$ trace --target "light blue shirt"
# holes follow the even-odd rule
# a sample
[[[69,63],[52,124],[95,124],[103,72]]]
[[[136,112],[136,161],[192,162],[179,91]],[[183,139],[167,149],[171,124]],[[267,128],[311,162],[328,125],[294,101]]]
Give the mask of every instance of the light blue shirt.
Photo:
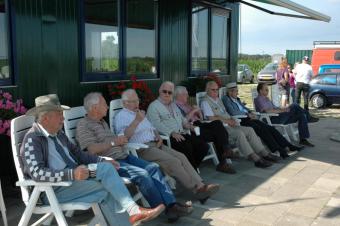
[[[43,126],[38,123],[37,124],[41,130],[48,141],[48,166],[50,169],[57,170],[61,170],[65,169],[67,165],[56,149],[55,145],[53,141],[49,136],[54,136],[56,135],[49,134],[43,127]],[[68,158],[69,157],[74,163],[74,159],[70,156],[69,152],[66,147],[62,145],[62,144],[57,137],[57,139],[58,143],[62,146]]]
[[[146,117],[138,124],[138,125],[135,130],[133,135],[129,138],[129,143],[145,143],[156,140],[155,139],[155,132],[154,134],[155,129]],[[131,111],[125,108],[124,108],[115,116],[114,121],[114,127],[117,134],[124,133],[125,129],[130,126],[131,122],[132,123],[136,116],[136,112]]]

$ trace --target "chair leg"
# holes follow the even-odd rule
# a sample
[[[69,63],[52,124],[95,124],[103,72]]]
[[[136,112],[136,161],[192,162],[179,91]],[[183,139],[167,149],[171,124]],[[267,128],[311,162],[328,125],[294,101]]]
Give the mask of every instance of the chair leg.
[[[92,209],[94,213],[94,215],[95,217],[90,221],[88,225],[90,226],[93,225],[93,226],[97,224],[98,224],[102,226],[107,226],[107,225],[104,215],[103,215],[101,210],[98,204],[97,203],[92,205]]]
[[[7,218],[6,213],[6,209],[3,196],[2,192],[1,183],[1,179],[0,181],[0,207],[3,220],[4,226],[8,226]]]
[[[19,226],[27,226],[32,215],[34,209],[38,200],[39,196],[41,192],[37,187],[34,187],[33,191],[29,200],[27,204],[24,212],[22,216],[18,225]]]
[[[58,225],[68,226],[66,220],[58,203],[58,201],[56,197],[52,187],[47,187],[43,190],[45,190],[47,197],[51,207],[52,211],[53,212],[58,223]]]

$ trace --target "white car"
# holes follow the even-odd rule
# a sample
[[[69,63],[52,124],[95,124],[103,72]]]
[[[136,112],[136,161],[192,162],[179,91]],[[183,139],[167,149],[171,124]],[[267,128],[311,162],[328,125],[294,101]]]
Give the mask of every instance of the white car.
[[[278,67],[278,63],[269,63],[258,73],[257,78],[258,82],[262,82],[269,83],[271,84],[276,83],[276,71]]]
[[[254,77],[253,73],[250,69],[248,65],[244,64],[240,64],[238,65],[238,69],[237,82],[239,83],[243,83],[248,82],[253,83],[254,81]]]

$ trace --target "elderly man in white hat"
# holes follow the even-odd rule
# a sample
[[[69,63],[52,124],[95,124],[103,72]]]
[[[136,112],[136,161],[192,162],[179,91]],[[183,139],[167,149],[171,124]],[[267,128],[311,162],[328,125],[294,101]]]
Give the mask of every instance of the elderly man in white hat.
[[[272,162],[277,162],[271,156],[268,152],[263,145],[261,141],[252,128],[241,126],[238,125],[236,121],[228,114],[224,107],[222,102],[218,96],[218,90],[219,88],[216,82],[212,81],[208,81],[206,85],[206,90],[207,94],[203,99],[201,103],[201,107],[204,117],[209,120],[219,120],[228,125],[226,128],[231,139],[236,141],[236,143],[239,148],[241,153],[246,157],[252,160],[255,166],[262,168],[266,168],[272,165],[271,161]]]
[[[236,82],[226,84],[227,91],[227,95],[223,96],[222,99],[225,108],[229,114],[233,116],[236,115],[243,115],[248,117],[241,119],[240,125],[253,128],[256,133],[262,140],[272,152],[278,151],[283,159],[288,156],[286,148],[288,148],[292,151],[299,150],[303,148],[295,146],[287,141],[274,127],[267,124],[257,119],[256,115],[252,113],[252,111],[245,106],[238,97],[238,88]]]
[[[50,95],[40,96],[35,99],[35,107],[29,110],[26,114],[34,116],[36,120],[32,127],[25,136],[20,151],[25,176],[39,182],[49,182],[72,181],[72,185],[67,187],[58,187],[54,189],[57,198],[60,203],[70,202],[99,203],[102,211],[109,225],[135,225],[154,218],[160,214],[166,208],[162,204],[152,209],[146,209],[138,206],[131,197],[122,180],[115,169],[119,168],[119,164],[113,160],[106,160],[100,157],[95,156],[82,151],[75,145],[69,141],[65,134],[61,131],[63,124],[63,110],[67,110],[70,108],[60,104],[59,100],[56,94],[48,94]],[[89,178],[89,171],[86,165],[93,163],[97,164],[96,176]],[[128,212],[129,218],[120,215],[118,220],[115,212],[124,212]],[[43,201],[47,201],[47,197],[43,197]]]

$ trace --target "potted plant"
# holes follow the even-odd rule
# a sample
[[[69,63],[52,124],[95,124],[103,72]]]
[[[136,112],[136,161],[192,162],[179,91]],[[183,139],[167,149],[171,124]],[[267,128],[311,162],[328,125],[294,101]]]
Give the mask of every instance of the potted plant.
[[[17,180],[15,166],[14,168],[14,163],[12,155],[10,137],[10,123],[12,119],[25,113],[27,110],[23,105],[23,101],[20,99],[13,101],[12,96],[9,92],[4,92],[0,89],[0,149],[0,159],[1,163],[0,168],[0,174],[2,178],[9,178],[8,182],[12,183]]]
[[[148,110],[147,109],[149,105],[155,98],[155,97],[151,90],[145,81],[137,81],[137,80],[136,76],[131,76],[131,79],[128,81],[120,81],[119,83],[113,84],[109,84],[108,87],[109,96],[113,99],[117,99],[121,98],[121,95],[125,89],[134,89],[137,93],[139,97],[140,101],[140,109],[144,110]]]

